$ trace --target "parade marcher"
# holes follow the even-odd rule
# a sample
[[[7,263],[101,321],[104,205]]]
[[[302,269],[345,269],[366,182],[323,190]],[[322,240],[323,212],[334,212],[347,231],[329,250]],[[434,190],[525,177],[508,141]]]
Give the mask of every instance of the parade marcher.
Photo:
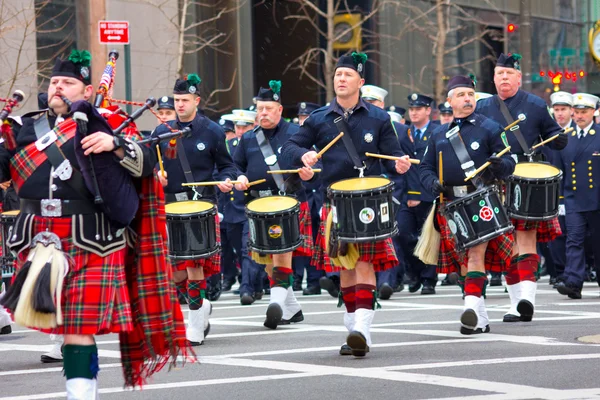
[[[573,100],[574,117],[577,128],[572,134],[568,144],[559,154],[561,165],[565,178],[563,182],[565,217],[567,231],[566,252],[566,262],[563,281],[557,284],[558,292],[573,299],[581,299],[581,290],[586,277],[585,243],[586,234],[590,233],[596,271],[600,265],[600,249],[598,245],[600,241],[600,186],[595,178],[594,171],[600,168],[600,125],[594,123],[593,118],[594,111],[599,98],[593,95],[585,93],[577,93],[572,96]]]
[[[159,118],[157,120],[157,124],[159,125],[164,122],[170,121],[176,119],[175,105],[173,97],[167,96],[161,96],[157,102],[157,110],[156,114]]]
[[[311,114],[299,131],[284,144],[282,151],[283,158],[298,166],[311,167],[322,159],[323,169],[321,177],[324,190],[333,183],[343,179],[357,177],[360,169],[366,175],[381,175],[383,163],[389,171],[395,171],[402,174],[410,169],[408,155],[395,162],[382,162],[366,157],[365,152],[372,152],[403,156],[389,116],[386,112],[363,101],[359,91],[364,82],[366,55],[359,53],[340,57],[334,71],[334,89],[336,96],[329,106],[322,107]],[[375,313],[376,301],[375,272],[390,268],[398,264],[391,238],[379,241],[358,243],[356,247],[359,254],[355,264],[343,266],[341,272],[341,297],[346,307],[344,323],[348,331],[347,342],[339,351],[343,355],[365,356],[371,343],[370,327]],[[325,226],[331,206],[327,199],[321,212],[322,220],[316,248],[316,258],[323,268],[332,269],[336,268],[326,251]],[[313,146],[322,149],[338,135],[339,131],[334,121],[344,122],[347,126],[341,141],[336,142],[319,160]],[[344,137],[352,140],[344,142]],[[336,253],[332,247],[332,254]]]
[[[476,104],[475,95],[475,83],[472,77],[456,76],[448,82],[448,99],[453,111],[453,122],[441,126],[431,134],[426,153],[419,168],[421,177],[427,190],[435,195],[444,194],[444,201],[450,201],[460,198],[478,189],[477,185],[489,185],[498,179],[504,179],[514,171],[515,162],[508,153],[500,157],[494,156],[507,146],[508,142],[501,126],[496,122],[480,114],[474,112]],[[445,217],[438,210],[437,219],[441,237],[439,261],[439,268],[442,273],[458,273],[465,277],[464,284],[464,310],[461,317],[461,333],[466,334],[484,333],[490,331],[488,317],[483,297],[486,283],[486,270],[502,272],[507,268],[511,257],[513,239],[511,234],[505,234],[470,248],[464,253],[459,253]],[[473,171],[488,161],[492,163],[474,183],[471,179],[465,185],[465,178],[469,170]],[[438,152],[443,153],[443,184],[440,182],[438,156]],[[449,131],[457,126],[461,129],[457,134],[460,140],[452,142]],[[459,153],[469,153],[462,158]]]
[[[422,228],[435,198],[430,192],[425,190],[417,168],[412,168],[406,175],[406,202],[402,202],[399,213],[399,226],[403,227],[399,234],[400,241],[407,266],[407,273],[411,281],[409,285],[409,292],[414,293],[421,289],[421,295],[435,294],[435,288],[437,281],[436,265],[426,265],[413,254]],[[408,96],[409,106],[409,115],[411,124],[406,135],[399,136],[401,148],[406,154],[410,154],[411,158],[422,159],[426,149],[431,132],[439,125],[436,121],[430,121],[432,98],[421,94],[414,93]]]
[[[519,128],[510,131],[507,135],[513,156],[520,162],[528,162],[532,145],[537,141],[546,139],[559,133],[561,129],[548,113],[547,105],[541,98],[520,89],[521,82],[520,55],[516,54],[509,55],[501,54],[498,58],[494,72],[494,81],[498,94],[478,101],[476,111],[506,126],[523,115],[526,119],[518,124]],[[516,235],[510,267],[505,276],[507,287],[511,301],[511,306],[507,314],[503,317],[504,322],[531,321],[535,308],[536,278],[540,259],[537,253],[537,242],[548,242],[560,235],[560,226],[557,218],[547,221],[529,221],[513,219]],[[548,144],[551,149],[560,150],[566,146],[568,137],[563,134]]]
[[[21,119],[23,125],[13,124],[11,132],[4,135],[4,146],[0,148],[0,181],[11,179],[20,197],[20,212],[7,245],[17,254],[17,276],[1,302],[13,312],[16,322],[50,333],[64,335],[63,352],[67,399],[97,399],[98,351],[94,335],[119,333],[121,356],[126,386],[142,385],[147,377],[186,352],[183,320],[166,262],[166,235],[161,187],[155,185],[153,173],[156,156],[154,149],[112,134],[112,128],[87,101],[93,94],[90,78],[91,55],[86,51],[73,50],[67,60],[57,59],[52,71],[48,89],[49,109]],[[100,191],[101,201],[96,201],[89,188],[95,185]],[[65,279],[53,284],[50,276],[53,272]],[[96,163],[96,173],[90,173],[90,163]],[[128,128],[128,135],[138,134],[135,129]],[[33,284],[39,288],[33,297]]]
[[[440,124],[447,124],[451,123],[454,117],[453,116],[453,111],[451,106],[449,102],[445,102],[438,105],[439,115]]]
[[[403,125],[405,125],[405,119],[406,109],[392,105],[386,108],[386,110],[392,119],[392,121],[397,122]]]
[[[218,177],[226,182],[218,185],[220,191],[227,194],[234,186],[228,182],[236,176],[236,170],[230,155],[226,148],[225,136],[220,126],[197,112],[200,101],[198,87],[201,81],[197,74],[190,74],[184,79],[176,79],[173,91],[177,118],[167,123],[174,129],[191,128],[191,133],[184,137],[161,143],[160,149],[163,156],[164,174],[160,170],[158,175],[165,192],[165,199],[167,203],[182,201],[203,199],[216,203],[216,193],[212,185],[193,189],[181,185],[184,183],[213,181],[213,173],[216,167]],[[210,328],[209,317],[212,307],[206,297],[206,279],[215,274],[220,274],[220,252],[210,257],[174,262],[174,280],[179,291],[186,294],[190,310],[186,336],[193,346],[201,345]],[[155,136],[169,132],[169,127],[160,124],[154,131]],[[217,238],[220,232],[217,227]]]
[[[7,310],[2,306],[0,304],[0,335],[3,335],[12,333],[12,329],[11,325],[12,321],[11,317]],[[4,282],[0,281],[0,300],[5,292],[5,287]],[[62,354],[61,357],[62,359]]]
[[[268,171],[286,170],[289,166],[281,158],[281,150],[284,143],[298,131],[298,126],[285,121],[282,117],[283,107],[281,103],[281,81],[271,80],[268,88],[260,88],[256,100],[258,126],[243,135],[238,149],[235,154],[234,161],[241,174],[237,179],[236,190],[248,191],[247,202],[259,198],[281,194],[295,197],[300,203],[299,219],[300,223],[300,233],[303,237],[303,243],[293,251],[269,255],[263,259],[270,283],[270,299],[264,326],[271,329],[276,329],[278,325],[300,322],[304,319],[300,305],[297,301],[293,289],[293,280],[292,259],[298,256],[312,256],[313,244],[310,211],[302,184],[302,180],[309,180],[315,175],[311,168],[303,168],[296,174],[267,174]],[[247,183],[266,178],[265,182],[249,187]]]
[[[393,237],[394,246],[399,263],[396,267],[382,271],[377,273],[377,286],[379,298],[383,300],[389,300],[393,293],[403,290],[403,286],[402,282],[405,271],[404,264],[403,250],[399,238],[399,234]],[[363,100],[377,107],[385,110],[385,99],[388,93],[385,89],[379,87],[374,85],[364,85],[361,89],[361,96]],[[405,180],[403,175],[393,174],[390,178],[394,181],[394,200],[397,201],[395,208],[397,209],[405,198]],[[392,120],[392,125],[398,138],[408,135],[408,126]],[[397,222],[400,227],[399,213],[396,213]]]
[[[298,119],[298,124],[301,126],[303,123],[309,116],[312,112],[321,107],[320,106],[320,105],[315,103],[309,102],[301,102],[298,106],[298,113],[297,111]]]

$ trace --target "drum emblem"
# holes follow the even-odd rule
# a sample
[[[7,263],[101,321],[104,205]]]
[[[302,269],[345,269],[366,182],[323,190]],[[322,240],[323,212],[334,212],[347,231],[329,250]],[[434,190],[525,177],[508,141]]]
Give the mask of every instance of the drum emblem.
[[[518,209],[519,211],[521,204],[521,190],[519,185],[516,185],[514,189],[514,201],[513,205],[517,211]]]
[[[373,209],[372,209],[368,207],[364,208],[360,211],[359,216],[360,221],[364,223],[364,224],[368,224],[372,223],[375,217],[375,213]]]
[[[453,217],[454,220],[458,228],[459,231],[460,229],[460,234],[465,238],[469,238],[468,230],[466,224],[458,212],[454,212]]]
[[[457,231],[457,226],[455,222],[451,219],[449,219],[448,222],[448,226],[452,233],[452,234],[456,235]]]
[[[480,218],[485,221],[490,221],[493,217],[493,213],[492,209],[488,206],[485,206],[480,209],[479,214]]]
[[[274,239],[280,238],[282,234],[282,230],[281,226],[277,225],[273,225],[269,227],[269,237],[273,238]]]

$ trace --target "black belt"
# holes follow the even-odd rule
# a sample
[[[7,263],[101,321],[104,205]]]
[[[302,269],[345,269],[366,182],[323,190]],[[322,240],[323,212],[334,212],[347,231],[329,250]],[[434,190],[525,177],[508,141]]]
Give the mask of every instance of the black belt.
[[[21,213],[38,215],[43,216],[55,216],[59,217],[64,216],[68,216],[80,214],[93,214],[99,212],[99,211],[94,205],[92,201],[80,200],[65,200],[61,199],[45,200],[24,199],[20,199],[20,209]],[[48,215],[48,213],[60,214],[58,215]],[[42,202],[46,203],[42,208]]]

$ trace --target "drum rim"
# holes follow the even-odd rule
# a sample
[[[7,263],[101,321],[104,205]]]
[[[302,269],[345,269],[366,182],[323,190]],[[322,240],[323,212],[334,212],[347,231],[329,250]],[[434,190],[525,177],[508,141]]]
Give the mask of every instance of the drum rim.
[[[455,234],[455,243],[459,251],[464,251],[470,248],[487,241],[488,242],[504,234],[509,233],[514,231],[514,227],[509,220],[509,226],[505,227],[498,231],[491,232],[488,234],[481,237],[474,241],[469,243],[469,246],[465,246],[460,244],[456,238]],[[489,236],[498,233],[500,233],[496,236]]]
[[[372,235],[367,237],[345,237],[339,235],[338,231],[332,230],[332,233],[335,233],[338,239],[350,243],[361,243],[371,241],[380,241],[397,235],[399,232],[397,221],[394,221],[394,226],[392,227],[392,231],[385,234],[376,235]]]
[[[558,171],[558,174],[554,176],[546,178],[542,178],[538,177],[534,178],[529,177],[525,177],[518,175],[512,174],[508,176],[507,181],[513,181],[517,179],[522,180],[532,181],[539,180],[551,181],[555,180],[559,180],[562,178],[563,172],[561,169],[555,166],[550,163],[546,162],[532,161],[534,162],[520,162],[515,165],[515,172],[518,164],[536,164],[541,165],[545,167],[550,167]]]
[[[281,254],[288,253],[293,251],[302,245],[304,239],[303,235],[299,235],[299,237],[298,242],[292,245],[292,246],[285,249],[270,249],[266,251],[263,249],[259,249],[255,247],[254,246],[254,241],[253,243],[249,237],[247,245],[250,250],[258,253],[267,254]]]
[[[517,215],[510,211],[510,210],[507,206],[506,210],[507,214],[510,218],[517,220],[528,221],[548,221],[558,217],[559,213],[558,208],[555,212],[554,210],[552,215],[549,215],[537,217],[528,217],[521,215]]]
[[[165,205],[165,213],[167,217],[171,216],[175,216],[180,217],[185,216],[202,215],[214,211],[214,215],[216,215],[217,211],[217,207],[215,203],[211,201],[205,200],[184,200],[186,201],[178,202],[173,202],[166,204]],[[207,203],[212,204],[212,207],[208,209],[203,211],[183,213],[170,213],[166,211],[166,206],[170,204],[183,203],[185,202],[203,202]]]
[[[247,216],[248,214],[259,215],[267,215],[274,216],[278,213],[289,213],[291,210],[292,212],[296,209],[300,209],[301,202],[294,197],[290,196],[275,195],[273,196],[268,196],[254,199],[249,202],[245,205],[245,209]],[[292,207],[285,209],[275,211],[265,212],[255,211],[248,208],[250,204],[256,201],[268,199],[274,197],[281,197],[285,198],[292,199],[296,202]]]
[[[452,201],[442,205],[444,209],[454,204],[459,204],[462,202],[466,202],[467,200],[471,200],[477,197],[476,195],[480,193],[490,193],[494,192],[497,194],[501,204],[503,205],[503,202],[501,198],[499,188],[495,185],[491,185],[479,189],[471,193],[468,193],[466,196],[455,199]]]
[[[393,186],[394,182],[388,178],[381,176],[368,176],[362,178],[358,177],[350,178],[343,179],[330,184],[327,189],[328,195],[332,194],[332,195],[337,193],[344,194],[356,193],[359,194],[366,193],[370,193],[376,191],[383,191],[387,189],[391,186]],[[389,182],[385,185],[376,187],[372,189],[354,190],[349,190],[333,189],[332,186],[338,183],[358,179],[367,179],[369,178],[374,178],[383,179]]]
[[[217,244],[214,249],[211,250],[207,253],[203,254],[200,256],[196,255],[192,256],[183,256],[185,257],[170,255],[171,249],[168,249],[169,253],[168,256],[170,260],[178,261],[179,260],[193,260],[209,258],[221,250],[221,245]]]

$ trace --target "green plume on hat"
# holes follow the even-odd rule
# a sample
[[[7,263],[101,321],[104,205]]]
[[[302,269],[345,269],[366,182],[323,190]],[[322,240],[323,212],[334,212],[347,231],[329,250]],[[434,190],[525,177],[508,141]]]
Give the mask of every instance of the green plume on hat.
[[[522,57],[520,54],[516,53],[512,53],[511,56],[515,61],[517,61],[523,58]]]
[[[74,63],[75,64],[79,64],[84,67],[90,67],[91,63],[91,55],[89,51],[85,50],[80,51],[76,49],[73,49],[70,54],[68,58],[68,60]]]
[[[477,85],[477,81],[476,77],[473,73],[469,73],[468,76],[472,81],[475,88]]]
[[[196,86],[201,83],[201,81],[200,77],[196,74],[188,74],[186,78],[187,82],[191,85]]]
[[[365,64],[368,58],[367,54],[363,53],[353,52],[351,55],[353,59],[356,64]]]
[[[273,80],[269,81],[269,86],[272,91],[276,94],[280,94],[281,86],[282,86],[281,81],[276,80]]]

